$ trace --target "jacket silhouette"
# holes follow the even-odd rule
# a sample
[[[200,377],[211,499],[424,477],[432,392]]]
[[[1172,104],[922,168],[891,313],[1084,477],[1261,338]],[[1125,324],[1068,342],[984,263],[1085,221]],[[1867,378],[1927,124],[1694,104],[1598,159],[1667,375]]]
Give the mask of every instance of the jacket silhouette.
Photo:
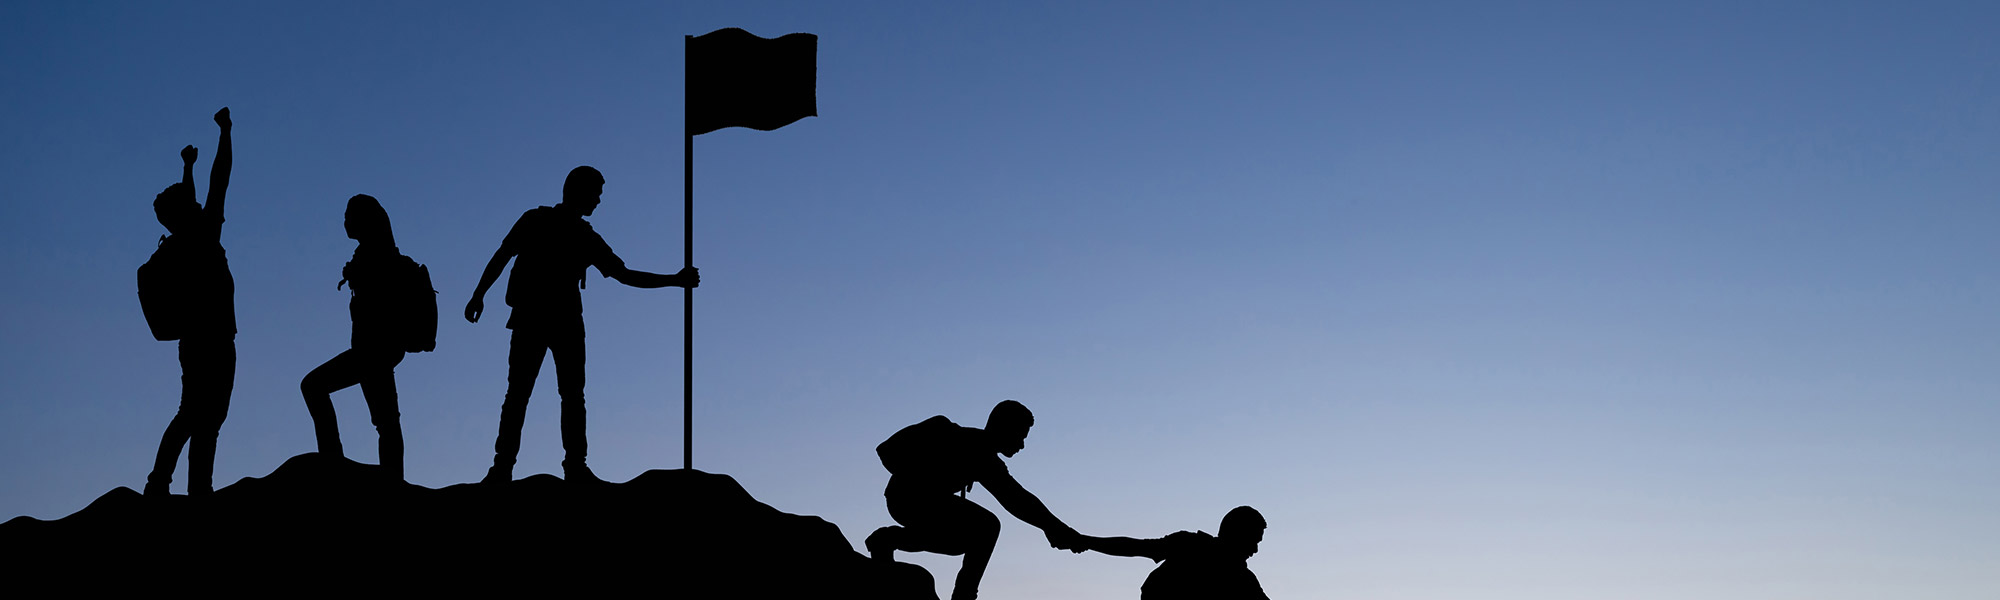
[[[183,446],[188,448],[188,494],[199,496],[211,493],[216,443],[229,406],[236,365],[234,303],[234,283],[220,239],[233,154],[229,110],[225,107],[213,116],[220,130],[206,203],[196,203],[192,169],[198,153],[192,145],[182,149],[183,179],[157,195],[153,203],[157,219],[169,231],[154,259],[172,264],[166,285],[177,298],[166,320],[173,322],[168,328],[179,336],[178,358],[182,368],[182,392],[179,408],[164,433],[143,492],[148,496],[168,495],[173,472]]]
[[[585,358],[584,329],[580,291],[587,268],[596,267],[602,275],[636,288],[695,287],[699,282],[698,270],[690,266],[671,276],[629,269],[585,220],[599,204],[605,180],[595,168],[583,165],[572,170],[564,182],[562,203],[528,210],[513,226],[489,262],[464,312],[468,321],[477,323],[484,310],[483,297],[510,260],[514,261],[505,298],[512,311],[506,326],[513,331],[509,354],[508,385],[504,398],[493,463],[483,483],[510,482],[518,452],[527,403],[546,354],[554,357],[561,407],[561,430],[565,455],[563,465],[566,480],[584,482],[599,481],[587,466],[586,413],[583,394]]]
[[[1268,600],[1255,575],[1247,568],[1247,559],[1256,553],[1266,527],[1263,517],[1252,507],[1240,506],[1226,514],[1215,537],[1203,532],[1180,531],[1157,539],[1138,539],[1122,537],[1082,537],[1080,548],[1116,556],[1145,557],[1161,563],[1142,584],[1141,600]]]
[[[994,407],[984,429],[958,426],[940,415],[904,429],[877,448],[891,476],[884,493],[890,515],[900,525],[879,528],[864,541],[869,552],[876,560],[891,561],[896,550],[965,556],[951,595],[952,600],[975,599],[978,587],[996,545],[1001,523],[992,513],[962,496],[975,483],[987,488],[1009,513],[1044,531],[1052,546],[1068,549],[1076,544],[1077,533],[1054,516],[1043,503],[1016,481],[998,455],[1012,456],[1021,450],[1034,418],[1025,406],[1009,399]]]
[[[403,444],[394,369],[405,357],[402,328],[408,326],[406,297],[431,292],[411,288],[424,285],[417,280],[416,264],[397,250],[389,216],[374,197],[356,194],[348,202],[344,222],[348,237],[358,242],[353,259],[343,267],[342,280],[336,287],[351,286],[349,311],[352,324],[350,348],[310,371],[300,383],[301,393],[314,424],[319,453],[333,457],[345,457],[330,394],[359,384],[378,435],[378,456],[388,476],[403,480]]]

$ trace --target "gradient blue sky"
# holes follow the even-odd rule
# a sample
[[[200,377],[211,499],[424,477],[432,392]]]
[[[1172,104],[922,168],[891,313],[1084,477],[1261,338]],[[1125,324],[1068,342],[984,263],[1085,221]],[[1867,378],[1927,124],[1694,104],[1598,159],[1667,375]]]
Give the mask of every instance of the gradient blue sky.
[[[696,467],[732,475],[769,505],[834,521],[854,543],[888,519],[875,443],[933,413],[976,424],[998,399],[1020,399],[1039,419],[1012,472],[1084,533],[1148,537],[1213,526],[1231,506],[1258,506],[1272,526],[1253,567],[1273,598],[1436,599],[1989,599],[2000,595],[2000,326],[1996,189],[2000,189],[2000,8],[1985,2],[1818,2],[1125,4],[655,3],[9,3],[0,7],[0,167],[9,185],[0,230],[0,516],[62,517],[116,486],[139,487],[179,394],[174,345],[150,340],[134,294],[134,272],[161,233],[148,203],[178,172],[177,149],[197,144],[204,191],[217,107],[233,108],[237,157],[224,240],[237,282],[239,377],[217,459],[217,483],[263,474],[315,445],[296,382],[346,345],[344,199],[361,192],[383,200],[405,253],[427,263],[442,293],[439,351],[410,357],[398,370],[410,481],[433,488],[478,479],[489,462],[505,374],[504,306],[476,326],[456,318],[484,262],[522,210],[555,202],[568,169],[593,164],[609,179],[594,225],[633,267],[668,272],[681,265],[681,36],[735,26],[763,35],[818,33],[820,114],[773,133],[729,129],[697,139]],[[680,293],[627,288],[594,277],[587,292],[592,466],[609,480],[681,465]],[[1151,562],[1049,550],[1034,529],[1009,518],[982,598],[1134,598]],[[547,370],[530,409],[519,474],[560,471],[554,381]],[[373,462],[373,433],[357,389],[334,397],[350,457]],[[915,557],[948,585],[957,559]]]

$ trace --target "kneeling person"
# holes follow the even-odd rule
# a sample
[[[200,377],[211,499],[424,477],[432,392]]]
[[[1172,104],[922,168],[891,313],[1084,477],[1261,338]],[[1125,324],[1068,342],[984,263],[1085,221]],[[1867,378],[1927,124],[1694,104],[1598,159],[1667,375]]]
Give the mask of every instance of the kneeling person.
[[[965,556],[950,599],[972,600],[996,545],[1001,522],[990,512],[962,496],[976,482],[986,487],[1009,513],[1043,530],[1053,546],[1073,549],[1077,533],[1054,516],[1038,498],[1023,488],[1008,472],[999,455],[1012,456],[1023,448],[1026,435],[1034,422],[1031,413],[1020,403],[1007,399],[994,408],[984,429],[959,426],[940,415],[903,429],[876,448],[891,476],[884,493],[891,518],[901,525],[879,528],[864,543],[876,560],[891,560],[895,550]]]
[[[1247,558],[1255,554],[1267,525],[1260,513],[1248,506],[1240,506],[1226,514],[1215,536],[1200,532],[1180,531],[1158,539],[1082,536],[1081,548],[1115,556],[1150,558],[1162,564],[1153,571],[1142,585],[1141,600],[1205,599],[1210,600],[1268,600],[1255,575],[1247,567]]]

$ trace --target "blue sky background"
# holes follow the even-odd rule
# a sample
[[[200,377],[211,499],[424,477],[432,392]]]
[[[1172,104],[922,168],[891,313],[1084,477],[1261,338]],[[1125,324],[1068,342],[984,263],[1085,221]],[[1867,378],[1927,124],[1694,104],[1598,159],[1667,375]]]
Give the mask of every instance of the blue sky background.
[[[442,294],[439,351],[410,357],[398,370],[410,481],[433,488],[478,479],[489,463],[506,371],[503,286],[478,326],[457,317],[485,261],[522,210],[555,202],[568,169],[593,164],[609,179],[594,225],[632,267],[669,272],[681,265],[682,36],[726,27],[819,34],[818,116],[771,133],[729,129],[696,140],[696,467],[733,476],[769,505],[834,521],[854,544],[888,519],[875,443],[933,413],[976,425],[997,400],[1020,399],[1039,419],[1012,472],[1082,532],[1149,537],[1214,526],[1231,506],[1256,505],[1272,525],[1253,567],[1274,599],[1985,599],[2000,595],[2000,390],[1999,205],[2000,8],[1982,2],[1824,2],[1128,4],[528,3],[10,3],[0,8],[0,169],[9,185],[0,223],[0,516],[63,517],[115,486],[139,487],[179,395],[174,345],[150,340],[134,294],[134,273],[161,233],[150,198],[178,176],[178,148],[200,146],[197,186],[205,191],[217,107],[232,107],[237,155],[224,238],[237,284],[239,377],[217,459],[217,484],[264,474],[315,444],[296,382],[346,345],[344,199],[359,192],[382,199],[405,253],[427,264]],[[585,293],[593,468],[609,480],[681,465],[681,296],[593,278]],[[1134,598],[1151,562],[1049,550],[1033,528],[1008,517],[982,598]],[[560,471],[553,368],[546,368],[530,410],[518,474]],[[375,437],[357,389],[334,396],[350,457],[372,463]],[[947,587],[958,559],[917,556]]]

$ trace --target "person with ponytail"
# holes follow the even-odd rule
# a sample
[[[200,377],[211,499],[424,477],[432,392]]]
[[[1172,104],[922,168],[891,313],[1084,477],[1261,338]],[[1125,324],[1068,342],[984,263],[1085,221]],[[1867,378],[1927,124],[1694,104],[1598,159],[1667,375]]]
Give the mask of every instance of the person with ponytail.
[[[408,269],[415,264],[398,250],[389,218],[377,199],[364,194],[350,197],[345,214],[346,236],[358,242],[352,260],[343,267],[341,282],[335,286],[350,289],[351,347],[308,373],[300,384],[305,403],[313,421],[320,455],[343,459],[344,453],[331,400],[331,393],[359,384],[379,436],[379,460],[386,476],[399,481],[404,479],[402,436],[394,371],[406,355],[399,331],[399,300],[409,283]]]

